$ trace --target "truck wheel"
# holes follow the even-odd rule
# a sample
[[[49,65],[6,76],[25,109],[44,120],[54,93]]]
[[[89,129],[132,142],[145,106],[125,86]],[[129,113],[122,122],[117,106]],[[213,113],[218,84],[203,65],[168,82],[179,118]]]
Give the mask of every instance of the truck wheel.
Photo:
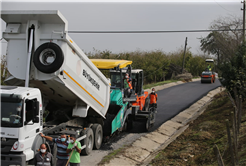
[[[85,155],[89,155],[91,152],[93,148],[94,141],[94,137],[93,132],[91,128],[87,128],[89,129],[86,131],[86,138],[82,140],[83,142],[82,146],[83,145],[86,145],[86,147],[80,152]]]
[[[56,157],[57,159],[57,145],[55,142],[52,149],[52,154],[54,159],[53,163],[55,166],[57,162]]]
[[[38,134],[33,142],[34,142],[31,149],[34,151],[34,157],[39,151],[38,152],[39,149],[41,144],[46,143],[45,138],[42,137]],[[34,165],[35,164],[33,159],[32,159],[28,161],[29,166],[30,165]]]
[[[64,56],[62,51],[60,47],[57,44],[53,43],[44,43],[38,47],[34,54],[33,61],[36,68],[40,71],[44,73],[52,73],[58,70],[62,65],[64,60]]]
[[[100,148],[102,144],[103,137],[103,133],[102,126],[99,124],[94,124],[92,127],[92,128],[94,135],[94,144],[93,149],[97,149],[96,150],[100,149]]]
[[[34,155],[36,155],[36,152],[37,154],[40,147],[40,145],[46,142],[45,140],[46,139],[42,137],[38,134],[36,137],[32,146],[32,150],[34,151]]]
[[[45,142],[46,147],[48,152],[52,153],[51,152],[51,149],[49,144],[47,143],[49,142]]]

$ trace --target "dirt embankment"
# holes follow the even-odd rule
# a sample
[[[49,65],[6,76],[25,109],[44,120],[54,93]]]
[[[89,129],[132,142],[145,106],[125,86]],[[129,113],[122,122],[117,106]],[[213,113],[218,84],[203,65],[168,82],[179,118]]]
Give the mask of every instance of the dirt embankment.
[[[162,165],[187,166],[204,165],[208,165],[212,166],[218,165],[216,157],[215,157],[213,148],[216,144],[218,147],[222,156],[225,165],[230,165],[230,154],[227,135],[226,130],[226,126],[225,119],[231,119],[230,111],[233,111],[233,107],[228,97],[225,92],[216,95],[213,101],[202,115],[194,121],[190,123],[189,128],[173,142],[166,148],[157,155],[156,158],[152,160],[151,165],[156,166]],[[239,165],[246,165],[246,118],[245,114],[244,114],[240,131],[239,142]],[[246,100],[243,104],[243,111],[246,112]]]

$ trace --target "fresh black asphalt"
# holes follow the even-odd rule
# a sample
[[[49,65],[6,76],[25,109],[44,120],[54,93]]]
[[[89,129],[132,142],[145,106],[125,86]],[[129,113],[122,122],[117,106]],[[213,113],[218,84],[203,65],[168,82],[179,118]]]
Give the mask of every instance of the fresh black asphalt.
[[[178,85],[158,91],[157,111],[156,120],[153,127],[152,127],[150,131],[154,131],[155,130],[168,120],[169,120],[182,111],[189,107],[204,96],[210,91],[217,88],[217,87],[222,86],[221,85],[218,79],[213,84],[209,83],[201,83],[200,81],[196,81],[182,84]],[[138,133],[143,131],[145,127],[143,123],[135,122],[133,126],[135,127],[129,132],[135,133]]]

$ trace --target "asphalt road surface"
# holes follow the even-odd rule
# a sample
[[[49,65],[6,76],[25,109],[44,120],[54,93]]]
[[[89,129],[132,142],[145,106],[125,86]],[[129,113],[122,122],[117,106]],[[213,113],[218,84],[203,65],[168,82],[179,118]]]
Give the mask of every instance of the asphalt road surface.
[[[153,128],[154,131],[157,128],[165,122],[181,112],[182,111],[189,107],[204,96],[210,91],[214,89],[215,89],[221,85],[218,79],[217,81],[216,79],[215,83],[211,84],[209,83],[205,83],[201,84],[200,81],[198,81],[182,84],[162,90],[157,92],[158,96],[157,107],[157,116],[155,124]]]
[[[210,91],[220,86],[219,80],[216,80],[214,84],[206,83],[201,84],[200,81],[191,82],[175,86],[165,89],[158,91],[157,112],[156,121],[151,131],[156,129],[168,120],[187,108],[204,96]],[[101,162],[102,157],[112,150],[117,149],[125,145],[130,144],[141,136],[146,134],[144,131],[144,124],[139,122],[134,122],[132,130],[128,132],[124,132],[114,137],[107,143],[102,145],[102,149],[93,151],[89,156],[81,156],[81,165],[96,165],[100,160]]]

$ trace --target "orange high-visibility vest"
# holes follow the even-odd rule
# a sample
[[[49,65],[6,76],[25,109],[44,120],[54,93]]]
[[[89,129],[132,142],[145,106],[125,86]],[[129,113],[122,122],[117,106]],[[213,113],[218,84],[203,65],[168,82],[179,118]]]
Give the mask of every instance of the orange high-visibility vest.
[[[132,86],[130,81],[127,81],[129,88],[132,89]]]
[[[150,104],[156,104],[157,99],[158,95],[155,93],[150,93],[149,97],[150,95]]]

